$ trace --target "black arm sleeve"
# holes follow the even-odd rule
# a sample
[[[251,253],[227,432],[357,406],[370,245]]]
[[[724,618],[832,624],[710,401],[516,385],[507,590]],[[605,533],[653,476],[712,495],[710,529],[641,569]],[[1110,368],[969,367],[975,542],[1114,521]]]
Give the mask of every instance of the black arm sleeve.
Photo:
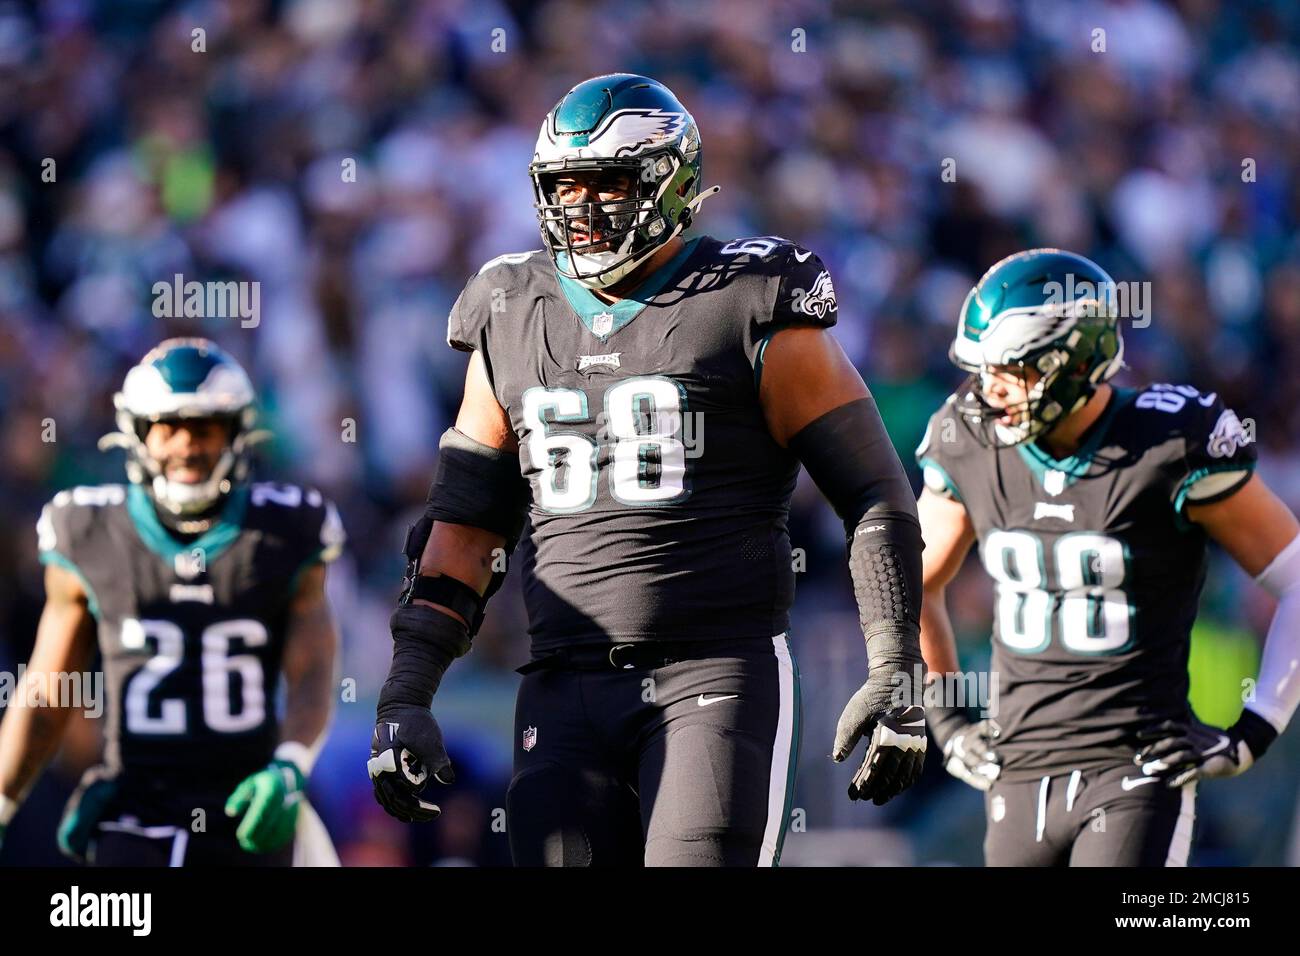
[[[834,408],[801,430],[788,444],[844,522],[849,547],[849,563],[870,663],[910,671],[921,662],[919,638],[923,543],[911,488],[871,396]],[[920,684],[913,688],[919,702]]]
[[[439,521],[481,528],[506,537],[508,550],[513,550],[521,531],[530,494],[528,484],[520,472],[518,455],[477,442],[452,427],[444,433],[439,444],[439,453],[425,514],[430,521]]]

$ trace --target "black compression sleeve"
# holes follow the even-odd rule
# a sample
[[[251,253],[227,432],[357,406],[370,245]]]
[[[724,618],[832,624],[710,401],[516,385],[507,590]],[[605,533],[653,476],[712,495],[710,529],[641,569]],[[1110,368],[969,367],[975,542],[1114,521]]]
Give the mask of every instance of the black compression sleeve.
[[[922,688],[913,676],[924,676],[919,644],[922,540],[912,490],[871,397],[864,398],[830,411],[801,430],[789,444],[844,522],[848,539],[850,569],[871,666],[904,673],[918,703]]]
[[[915,497],[872,397],[868,396],[834,409],[811,422],[790,440],[789,449],[800,459],[819,488],[844,522],[847,536],[853,536],[863,515],[873,512],[896,512],[916,518]]]

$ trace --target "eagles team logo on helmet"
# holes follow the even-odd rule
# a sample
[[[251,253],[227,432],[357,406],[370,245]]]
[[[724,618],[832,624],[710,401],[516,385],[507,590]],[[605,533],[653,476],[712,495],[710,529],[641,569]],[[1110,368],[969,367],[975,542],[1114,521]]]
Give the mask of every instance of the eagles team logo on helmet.
[[[1112,377],[1123,365],[1123,344],[1119,326],[1114,282],[1104,270],[1086,257],[1056,249],[1034,249],[1012,255],[993,265],[966,297],[960,314],[958,332],[949,352],[955,365],[973,373],[958,390],[956,407],[977,438],[991,447],[1013,446],[1044,434],[1087,401],[1098,384]],[[995,370],[1017,369],[1028,386],[1027,370],[1033,368],[1040,374],[1021,404],[998,409],[986,401],[981,387],[984,377]]]
[[[242,367],[216,344],[203,338],[176,338],[160,343],[129,371],[121,390],[113,396],[118,430],[99,440],[101,450],[122,446],[128,451],[127,474],[131,482],[144,485],[161,508],[178,517],[195,517],[209,511],[248,473],[248,448],[269,436],[269,432],[253,429],[256,418],[254,388]],[[152,423],[161,421],[198,418],[227,420],[231,437],[207,479],[197,483],[170,481],[162,464],[149,453],[144,440]]]
[[[651,78],[630,74],[611,74],[590,79],[572,88],[544,118],[530,168],[542,238],[560,273],[592,288],[605,288],[618,282],[667,242],[688,227],[701,202],[720,187],[700,191],[701,151],[699,132],[694,120],[670,90]],[[632,193],[626,200],[564,204],[560,202],[556,183],[565,175],[577,173],[625,174]]]

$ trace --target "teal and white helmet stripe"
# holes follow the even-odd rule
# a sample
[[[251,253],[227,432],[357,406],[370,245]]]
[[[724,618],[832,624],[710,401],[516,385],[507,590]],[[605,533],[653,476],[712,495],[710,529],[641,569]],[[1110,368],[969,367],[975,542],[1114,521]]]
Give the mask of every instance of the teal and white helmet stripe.
[[[247,449],[270,433],[254,430],[256,393],[244,369],[215,343],[201,338],[177,338],[161,342],[128,372],[122,388],[114,397],[118,431],[101,439],[99,448],[123,447],[128,451],[127,472],[131,482],[145,485],[158,505],[175,516],[191,516],[206,513],[247,474]],[[167,480],[162,464],[149,455],[144,439],[150,425],[161,420],[215,418],[228,420],[232,437],[206,481],[192,484]]]

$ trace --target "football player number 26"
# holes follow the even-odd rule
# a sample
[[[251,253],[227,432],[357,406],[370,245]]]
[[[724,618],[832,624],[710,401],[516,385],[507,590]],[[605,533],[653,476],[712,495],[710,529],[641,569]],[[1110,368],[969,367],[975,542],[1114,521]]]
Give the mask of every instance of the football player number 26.
[[[267,716],[262,661],[253,653],[231,653],[232,642],[240,641],[246,649],[267,643],[267,629],[257,620],[241,619],[216,623],[206,627],[199,638],[204,725],[218,733],[237,733],[256,729]],[[125,722],[128,733],[161,735],[189,733],[186,702],[181,698],[150,699],[161,682],[182,665],[185,645],[182,629],[171,621],[125,619],[122,626],[122,643],[129,647],[144,647],[151,639],[156,645],[156,652],[130,679],[124,703]],[[234,686],[239,686],[242,706],[236,713],[232,699]]]
[[[998,530],[989,534],[980,552],[985,567],[996,582],[998,631],[1002,643],[1021,654],[1045,651],[1055,630],[1064,649],[1081,654],[1111,654],[1129,646],[1131,606],[1123,585],[1128,572],[1124,545],[1117,539],[1094,533],[1067,534],[1057,539],[1052,550],[1054,581],[1045,566],[1042,540],[1029,532]]]
[[[617,501],[630,505],[665,504],[685,495],[686,453],[681,439],[685,396],[679,384],[664,377],[637,377],[612,385],[604,394],[603,422],[614,442],[609,471],[610,492]],[[585,392],[575,389],[534,387],[523,394],[523,415],[529,429],[528,446],[530,462],[541,471],[539,482],[540,505],[551,513],[570,513],[584,510],[596,503],[599,442],[576,430],[566,430],[564,425],[589,422],[592,418]]]

